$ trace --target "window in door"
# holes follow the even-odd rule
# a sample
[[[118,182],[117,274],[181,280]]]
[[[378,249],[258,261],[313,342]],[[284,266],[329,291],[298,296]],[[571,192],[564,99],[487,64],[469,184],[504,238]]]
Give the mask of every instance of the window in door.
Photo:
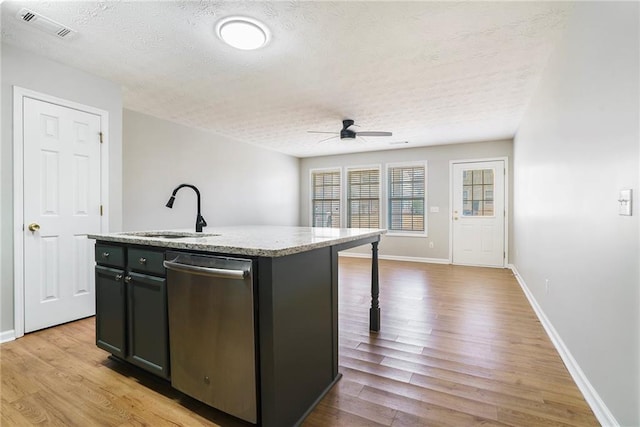
[[[388,201],[388,227],[390,232],[399,233],[422,234],[426,234],[426,218],[425,214],[426,196],[425,187],[426,189],[425,175],[426,167],[424,163],[419,164],[392,166],[388,167],[388,182],[389,186]]]
[[[327,227],[340,228],[341,206],[341,174],[340,170],[334,170],[328,171],[312,171],[311,175],[312,193],[312,227]]]
[[[380,168],[370,168],[368,169],[351,169],[347,170],[347,227],[352,228],[380,228]]]
[[[494,216],[494,169],[476,169],[474,170],[467,170],[463,171],[463,190],[462,194],[463,200],[462,216]]]

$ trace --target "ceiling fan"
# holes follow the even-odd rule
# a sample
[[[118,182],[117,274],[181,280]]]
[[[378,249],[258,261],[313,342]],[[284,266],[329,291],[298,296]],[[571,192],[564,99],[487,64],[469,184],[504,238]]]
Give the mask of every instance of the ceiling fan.
[[[343,125],[342,129],[338,132],[312,131],[308,131],[308,133],[328,134],[332,134],[339,135],[340,139],[355,139],[356,137],[375,136],[392,136],[392,132],[382,131],[356,131],[349,129],[352,126],[359,126],[354,124],[354,120],[346,119],[342,121]],[[319,141],[320,142],[326,141],[330,139],[337,138],[337,136],[333,136]]]

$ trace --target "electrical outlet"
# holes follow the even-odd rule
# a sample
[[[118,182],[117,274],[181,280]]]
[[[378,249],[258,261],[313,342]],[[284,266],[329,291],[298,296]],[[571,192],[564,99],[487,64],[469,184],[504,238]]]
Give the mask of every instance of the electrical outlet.
[[[549,279],[545,279],[545,294],[549,294],[550,288],[550,286]]]
[[[429,244],[429,248],[432,249],[434,248],[434,242],[430,241]]]

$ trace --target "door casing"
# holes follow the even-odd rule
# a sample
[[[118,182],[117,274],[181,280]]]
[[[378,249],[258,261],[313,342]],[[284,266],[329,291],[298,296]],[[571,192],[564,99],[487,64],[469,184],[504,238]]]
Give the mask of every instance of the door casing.
[[[505,211],[504,222],[504,249],[505,253],[504,264],[504,268],[509,267],[509,217],[510,213],[509,208],[509,179],[510,175],[509,168],[508,157],[494,157],[490,158],[470,159],[450,160],[449,188],[449,263],[453,263],[453,225],[454,217],[453,213],[454,181],[454,164],[474,163],[498,161],[503,161],[505,169],[504,190],[504,207]]]
[[[103,208],[103,213],[101,217],[101,232],[109,232],[108,200],[109,188],[108,160],[109,134],[109,119],[107,111],[53,96],[16,86],[13,87],[13,214],[14,283],[14,339],[24,336],[24,244],[23,224],[24,208],[24,180],[23,176],[24,164],[23,147],[24,143],[23,126],[23,98],[30,98],[94,114],[100,116],[102,125],[101,164],[101,204]]]

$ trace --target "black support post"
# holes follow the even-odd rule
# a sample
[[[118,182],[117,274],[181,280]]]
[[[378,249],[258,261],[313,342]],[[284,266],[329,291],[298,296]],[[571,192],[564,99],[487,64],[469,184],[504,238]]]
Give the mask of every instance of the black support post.
[[[371,294],[372,296],[370,312],[370,331],[377,332],[380,330],[380,319],[379,296],[379,288],[378,265],[378,241],[374,241],[372,244],[372,263],[371,286]]]

